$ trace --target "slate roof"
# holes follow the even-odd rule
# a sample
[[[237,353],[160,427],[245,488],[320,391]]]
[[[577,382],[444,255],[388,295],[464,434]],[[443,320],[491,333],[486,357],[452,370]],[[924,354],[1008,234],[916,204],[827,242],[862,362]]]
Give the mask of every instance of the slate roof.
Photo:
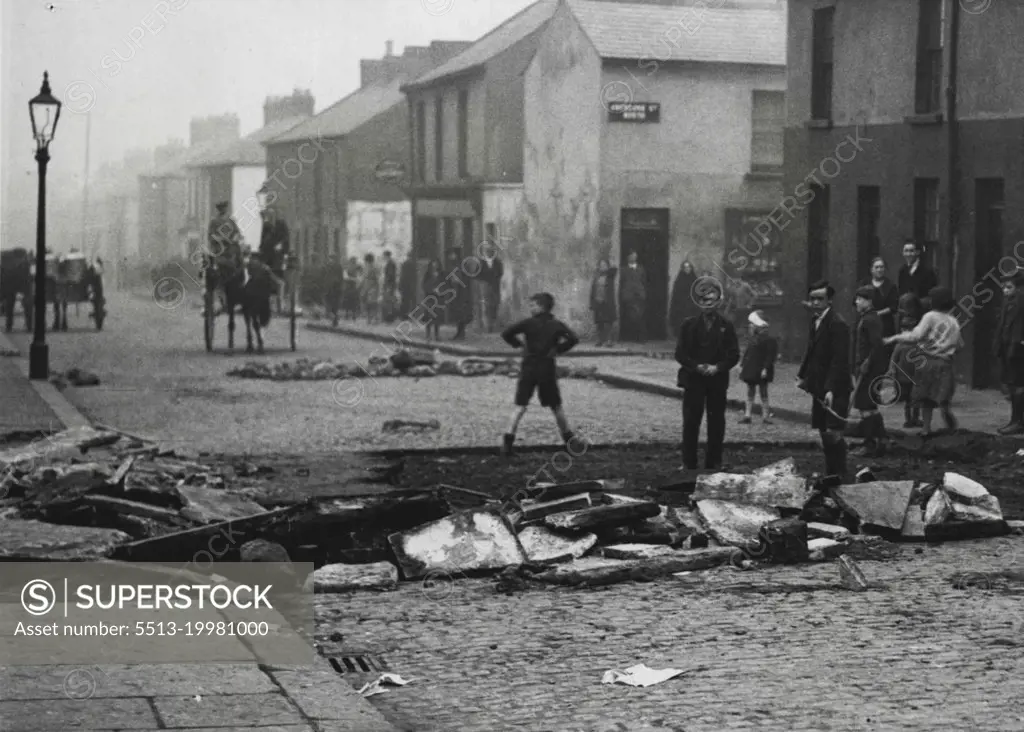
[[[785,66],[786,61],[786,13],[781,11],[754,9],[724,9],[636,4],[589,0],[567,0],[571,10],[601,56],[605,58],[669,60],[714,63],[736,63]]]
[[[349,133],[370,120],[398,104],[405,104],[406,100],[400,89],[402,77],[384,85],[377,85],[360,88],[311,118],[306,118],[297,125],[271,138],[266,138],[262,144],[267,145],[312,139],[340,137]]]
[[[509,19],[481,38],[468,48],[445,63],[417,78],[406,86],[409,88],[424,86],[449,76],[477,68],[542,27],[550,20],[558,6],[558,0],[539,0]]]
[[[198,168],[230,165],[235,166],[245,165],[254,166],[263,166],[266,161],[266,153],[263,143],[281,134],[310,119],[308,116],[294,116],[273,122],[243,138],[201,150],[195,155],[190,157],[183,167]]]

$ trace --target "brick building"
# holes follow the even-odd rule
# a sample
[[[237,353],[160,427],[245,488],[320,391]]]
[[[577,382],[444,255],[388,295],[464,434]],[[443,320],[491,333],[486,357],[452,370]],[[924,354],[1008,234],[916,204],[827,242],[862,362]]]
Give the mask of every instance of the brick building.
[[[778,6],[748,8],[600,0],[541,0],[507,21],[454,59],[405,87],[413,113],[412,197],[417,255],[421,258],[440,255],[452,248],[464,251],[483,239],[497,239],[505,251],[504,315],[521,312],[527,293],[545,289],[557,297],[560,315],[584,331],[590,326],[589,301],[590,281],[598,258],[608,255],[616,266],[635,249],[648,273],[647,331],[651,338],[665,337],[670,284],[684,258],[717,273],[725,254],[726,226],[771,209],[780,194],[785,73],[785,17]]]
[[[289,224],[294,249],[308,266],[331,252],[344,258],[391,250],[399,260],[408,253],[411,239],[410,205],[401,186],[406,177],[405,165],[409,155],[408,109],[399,87],[404,82],[440,64],[470,44],[461,42],[433,41],[428,47],[407,46],[399,56],[388,41],[385,57],[360,61],[361,87],[313,117],[262,143],[267,149],[267,192]]]
[[[952,286],[960,303],[966,348],[957,366],[961,377],[976,388],[994,384],[989,347],[1000,297],[998,284],[991,276],[1003,256],[1024,260],[1024,228],[1024,43],[1024,3],[962,3],[957,0],[860,0],[853,2],[790,0],[788,30],[789,73],[785,150],[784,208],[775,214],[773,228],[783,230],[788,289],[800,295],[809,282],[825,275],[837,286],[839,307],[852,317],[850,303],[855,285],[867,277],[872,257],[884,256],[894,280],[904,239],[912,237],[926,245],[926,259],[936,268],[940,281]],[[798,355],[807,337],[806,316],[795,303],[786,314],[790,355]]]

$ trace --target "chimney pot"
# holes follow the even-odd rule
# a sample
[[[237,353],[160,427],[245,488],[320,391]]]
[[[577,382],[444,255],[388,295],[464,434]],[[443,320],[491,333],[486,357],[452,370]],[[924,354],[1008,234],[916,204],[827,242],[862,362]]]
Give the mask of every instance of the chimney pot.
[[[386,44],[386,52],[385,56],[390,58],[393,54],[393,40],[387,40],[385,46]]]

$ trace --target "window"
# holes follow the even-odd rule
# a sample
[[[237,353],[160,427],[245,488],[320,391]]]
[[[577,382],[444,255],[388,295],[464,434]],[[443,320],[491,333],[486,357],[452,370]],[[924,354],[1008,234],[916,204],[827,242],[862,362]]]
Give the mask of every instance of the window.
[[[783,144],[785,105],[785,93],[781,91],[753,91],[752,122],[751,172],[778,171],[783,163]]]
[[[440,252],[438,238],[438,219],[431,217],[425,217],[421,216],[416,218],[416,234],[417,238],[416,255],[417,259],[432,259],[440,256]]]
[[[828,268],[828,237],[829,225],[830,189],[828,185],[823,186],[811,185],[810,189],[813,194],[808,213],[808,233],[807,237],[808,249],[808,284],[827,276]]]
[[[474,220],[471,218],[463,218],[462,223],[463,229],[461,247],[463,257],[467,257],[476,256],[477,247],[474,238]]]
[[[932,178],[916,178],[914,182],[914,211],[913,215],[914,227],[914,240],[923,244],[925,249],[925,259],[933,267],[935,254],[938,247],[940,227],[939,222],[939,180]]]
[[[858,276],[863,278],[870,275],[871,262],[880,252],[879,228],[880,212],[880,188],[876,186],[858,186],[857,193],[857,213],[858,217],[857,230],[857,242]]]
[[[917,57],[915,113],[922,114],[939,112],[941,108],[941,93],[943,42],[943,10],[944,0],[919,0],[919,23]]]
[[[444,141],[443,128],[443,97],[438,96],[435,101],[435,180],[439,181],[443,180],[443,159],[444,155],[443,146]]]
[[[811,108],[812,118],[819,120],[831,120],[832,112],[833,62],[833,34],[834,6],[815,10],[813,16],[812,84],[811,97]]]
[[[341,241],[341,230],[338,228],[334,228],[334,255],[338,257],[340,262],[342,256]]]
[[[468,90],[461,90],[459,93],[458,106],[458,165],[459,177],[464,179],[469,177],[468,168],[468,116],[469,94]]]
[[[416,131],[416,177],[419,182],[425,182],[426,178],[426,111],[424,102],[420,102],[416,104],[416,119],[415,123]]]

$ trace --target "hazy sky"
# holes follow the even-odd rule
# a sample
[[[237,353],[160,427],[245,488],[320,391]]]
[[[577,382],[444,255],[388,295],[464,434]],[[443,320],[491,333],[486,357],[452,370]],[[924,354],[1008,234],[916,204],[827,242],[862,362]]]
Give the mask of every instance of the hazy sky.
[[[119,160],[128,148],[157,146],[174,137],[187,142],[189,118],[235,111],[240,118],[243,135],[262,125],[262,107],[265,96],[288,94],[296,87],[312,89],[317,113],[359,86],[359,59],[382,57],[387,39],[393,40],[396,55],[407,45],[425,45],[431,40],[475,40],[533,0],[52,0],[2,0],[2,156],[4,188],[36,178],[27,101],[38,93],[44,69],[49,72],[53,95],[65,102],[51,154],[50,174],[55,183],[69,185],[81,180],[85,164],[86,110],[91,114],[90,169],[94,171],[104,161]]]

